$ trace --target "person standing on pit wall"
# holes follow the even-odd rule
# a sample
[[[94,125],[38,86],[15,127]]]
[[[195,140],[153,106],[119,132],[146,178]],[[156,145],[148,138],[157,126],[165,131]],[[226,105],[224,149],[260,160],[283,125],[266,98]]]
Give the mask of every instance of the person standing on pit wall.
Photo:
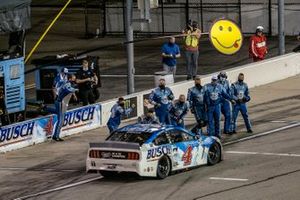
[[[163,69],[169,74],[173,74],[173,75],[175,79],[176,69],[176,59],[180,57],[180,51],[179,47],[175,42],[175,37],[170,37],[168,43],[165,43],[162,47],[162,57]]]
[[[200,76],[196,76],[195,79],[195,86],[189,89],[188,92],[187,96],[187,100],[189,103],[192,114],[194,114],[195,119],[197,123],[197,126],[201,132],[202,134],[202,128],[206,126],[207,124],[207,108],[204,100],[205,92],[205,86],[204,88],[201,84],[201,80]]]
[[[219,138],[221,138],[220,130],[221,100],[224,98],[231,101],[231,97],[227,94],[222,85],[219,84],[217,75],[214,75],[211,80],[213,81],[205,86],[206,87],[205,94],[205,101],[207,106],[208,114],[208,134],[211,136],[215,136]]]
[[[83,103],[83,106],[95,103],[95,97],[93,91],[93,86],[98,80],[97,76],[93,72],[89,67],[89,63],[88,60],[84,59],[82,62],[82,69],[80,69],[77,73],[76,77],[77,77],[76,83],[77,83],[79,88],[79,92],[80,98]]]
[[[233,112],[232,129],[233,133],[236,133],[236,123],[239,111],[240,112],[241,112],[243,118],[247,129],[248,134],[249,133],[253,133],[251,126],[250,120],[249,120],[247,108],[246,103],[250,101],[251,98],[250,97],[248,87],[246,83],[244,81],[244,74],[242,73],[240,73],[238,77],[238,81],[232,84],[231,87],[231,92],[233,96],[233,101],[234,99],[235,103],[233,107]]]
[[[52,134],[52,139],[56,141],[62,141],[64,140],[60,138],[61,127],[62,129],[64,119],[64,115],[67,110],[69,102],[71,98],[71,97],[76,94],[74,93],[79,90],[72,87],[72,84],[70,83],[75,81],[74,76],[69,74],[67,78],[67,80],[60,80],[57,84],[57,94],[55,102],[55,108],[44,106],[43,109],[51,113],[56,114],[57,114],[57,120],[53,135]]]
[[[267,43],[266,45],[267,40],[264,34],[263,33],[264,28],[262,26],[258,26],[256,29],[256,34],[254,35],[250,38],[249,51],[249,56],[251,59],[252,57],[254,62],[260,61],[265,59],[265,57],[268,52],[267,47]]]
[[[221,112],[224,116],[224,128],[223,130],[224,134],[231,134],[231,129],[232,111],[232,105],[230,101],[224,98],[222,98],[221,101]],[[218,78],[218,83],[223,86],[224,89],[228,96],[231,96],[231,90],[229,81],[227,80],[227,76],[226,72],[223,71],[219,73]]]
[[[189,106],[187,102],[186,103],[185,95],[181,94],[179,97],[179,99],[172,104],[171,105],[169,109],[171,124],[175,126],[178,126],[184,128],[184,118],[188,112],[189,108]]]
[[[108,128],[110,133],[111,133],[117,129],[118,129],[119,126],[121,122],[121,117],[123,116],[127,116],[132,112],[135,107],[134,103],[130,108],[125,109],[125,99],[122,97],[120,97],[117,102],[111,109],[111,114],[109,119],[107,123]]]
[[[297,46],[297,47],[293,49],[293,52],[300,52],[300,45]],[[300,31],[298,37],[297,35],[297,39],[300,43]]]
[[[199,40],[201,36],[201,31],[198,27],[198,25],[196,21],[193,21],[192,24],[190,19],[187,25],[187,27],[182,33],[187,35],[184,37],[184,41],[185,51],[186,60],[187,68],[186,66],[187,74],[187,80],[194,79],[197,74],[198,62],[199,52],[198,47],[199,49]]]
[[[170,118],[168,110],[170,105],[171,105],[171,101],[173,101],[174,97],[173,93],[170,88],[165,86],[165,79],[161,78],[159,81],[159,86],[153,90],[149,97],[149,102],[153,105],[154,105],[156,115],[158,118],[160,123],[163,124],[170,124]]]
[[[67,80],[68,78],[67,79],[68,73],[69,73],[67,68],[62,68],[60,73],[58,73],[56,77],[55,77],[53,82],[52,89],[54,100],[56,99],[58,93],[57,88],[58,90],[57,85],[58,83],[63,80]]]

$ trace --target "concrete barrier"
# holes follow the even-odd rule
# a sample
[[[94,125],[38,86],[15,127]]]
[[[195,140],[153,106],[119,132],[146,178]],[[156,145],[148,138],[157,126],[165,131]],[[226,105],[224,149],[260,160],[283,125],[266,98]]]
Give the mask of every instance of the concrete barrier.
[[[300,74],[300,53],[291,53],[285,55],[273,58],[263,61],[249,64],[227,70],[228,78],[230,82],[235,82],[239,73],[245,73],[245,80],[250,88],[270,83]],[[4,152],[14,150],[46,141],[48,137],[51,137],[56,119],[56,115],[52,115],[45,117],[6,126],[0,128],[0,152]],[[68,111],[64,121],[64,125],[62,131],[62,136],[70,135],[105,126],[109,118],[112,106],[116,103],[117,99],[113,99],[111,100],[88,106],[75,109]],[[125,120],[131,120],[136,118],[144,113],[144,98],[153,90],[147,90],[142,92],[132,94],[124,97],[127,101],[126,105],[128,106],[135,102],[136,108],[133,115]],[[173,84],[169,86],[177,99],[180,94],[187,94],[188,89],[194,85],[194,81],[184,81]],[[210,74],[202,76],[202,83],[203,85],[210,82],[211,76],[214,74]]]

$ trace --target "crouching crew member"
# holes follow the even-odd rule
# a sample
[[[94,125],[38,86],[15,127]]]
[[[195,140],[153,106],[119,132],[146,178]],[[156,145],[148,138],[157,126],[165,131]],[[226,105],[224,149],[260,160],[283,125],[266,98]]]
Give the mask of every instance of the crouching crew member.
[[[184,95],[180,95],[178,100],[173,103],[170,107],[169,109],[171,124],[175,126],[179,126],[183,128],[184,128],[184,118],[188,111],[189,107],[185,100],[185,96]]]
[[[160,123],[163,124],[170,124],[170,118],[168,110],[170,106],[171,102],[174,98],[173,91],[172,93],[171,89],[165,86],[165,78],[164,80],[163,78],[159,80],[159,87],[155,88],[150,95],[149,100],[152,105],[154,105],[156,115],[158,118]]]
[[[117,102],[111,109],[111,115],[107,123],[108,128],[110,133],[111,133],[117,129],[118,129],[119,126],[121,122],[121,118],[122,116],[126,116],[130,114],[133,110],[135,107],[134,103],[130,108],[125,109],[125,101],[123,97],[120,97]]]
[[[244,83],[244,74],[242,73],[240,73],[238,77],[238,81],[232,84],[231,89],[234,101],[236,102],[234,106],[233,107],[233,120],[232,127],[233,133],[236,133],[236,122],[238,115],[239,112],[241,112],[243,118],[246,126],[247,130],[248,133],[252,133],[251,125],[248,115],[246,103],[250,101],[250,99],[248,87],[246,83]]]
[[[154,109],[152,108],[150,108],[145,115],[142,116],[138,118],[138,123],[143,124],[159,124],[159,122],[157,118],[154,114]]]

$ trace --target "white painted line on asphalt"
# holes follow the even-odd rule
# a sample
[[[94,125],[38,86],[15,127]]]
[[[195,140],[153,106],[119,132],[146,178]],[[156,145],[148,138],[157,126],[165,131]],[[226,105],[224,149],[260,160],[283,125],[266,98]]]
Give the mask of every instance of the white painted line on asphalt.
[[[300,157],[300,154],[283,153],[273,153],[257,152],[252,152],[236,151],[225,151],[225,153],[232,154],[236,154],[251,155],[261,155],[276,156],[280,156],[295,157]]]
[[[211,177],[208,179],[214,180],[218,180],[233,181],[248,181],[248,179],[233,178],[229,178],[215,177]]]
[[[14,199],[15,200],[22,200],[34,197],[41,195],[42,195],[53,192],[62,190],[66,189],[80,185],[81,185],[92,182],[98,180],[102,179],[104,177],[100,176],[98,177],[92,178],[77,182],[70,184],[55,188],[44,191],[38,193],[32,194],[25,196]]]
[[[27,171],[25,170],[34,171],[40,171],[55,172],[77,172],[80,170],[66,169],[62,169],[46,168],[42,168],[36,169],[38,168],[33,169],[22,167],[0,167],[0,171],[10,170],[21,171]]]
[[[268,135],[274,133],[288,129],[295,127],[300,126],[300,122],[298,122],[293,124],[292,124],[278,128],[268,131],[253,135],[246,137],[236,140],[224,143],[223,146],[230,145],[232,144],[241,142],[256,138]]]
[[[269,122],[273,123],[286,123],[288,121],[280,120],[274,120]]]

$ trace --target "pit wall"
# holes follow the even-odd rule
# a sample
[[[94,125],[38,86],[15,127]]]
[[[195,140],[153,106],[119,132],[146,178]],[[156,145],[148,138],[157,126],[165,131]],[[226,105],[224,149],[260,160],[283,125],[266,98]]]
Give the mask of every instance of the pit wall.
[[[300,74],[300,53],[291,53],[282,56],[276,57],[263,61],[249,64],[230,69],[226,71],[230,82],[236,81],[239,73],[244,73],[246,82],[250,88],[270,83]],[[0,132],[0,152],[5,152],[44,142],[53,134],[54,128],[57,120],[55,115],[50,115],[45,117],[39,118],[1,127]],[[63,125],[61,136],[64,137],[70,135],[81,133],[94,129],[105,126],[109,118],[111,107],[116,103],[117,99],[113,99],[107,101],[71,110],[66,113]],[[144,113],[144,101],[152,91],[150,89],[142,92],[132,94],[124,97],[126,100],[125,106],[128,107],[135,103],[136,106],[133,112],[127,117],[123,119],[125,121],[135,119]],[[169,85],[177,99],[180,94],[187,94],[188,89],[194,85],[193,81],[184,81]],[[213,74],[210,74],[202,76],[202,85],[209,83]]]

